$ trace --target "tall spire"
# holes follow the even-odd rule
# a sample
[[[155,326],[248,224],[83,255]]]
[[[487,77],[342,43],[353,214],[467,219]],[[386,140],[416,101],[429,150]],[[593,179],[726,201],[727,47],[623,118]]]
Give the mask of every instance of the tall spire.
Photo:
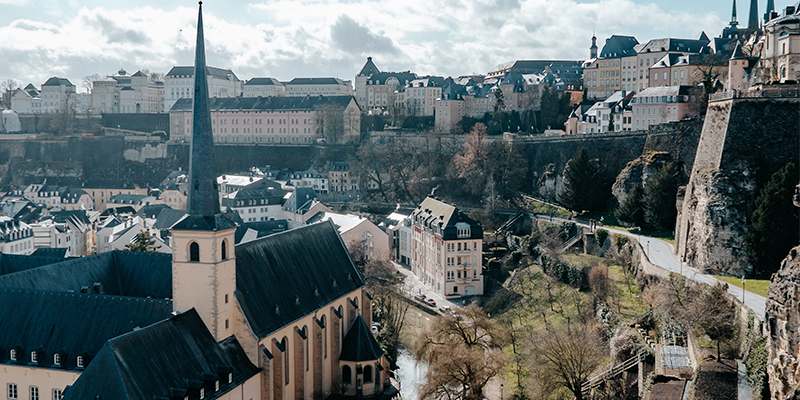
[[[748,30],[754,31],[759,28],[758,7],[758,0],[750,0],[750,7],[748,23]]]
[[[771,18],[771,13],[775,10],[774,5],[774,0],[767,0],[767,4],[766,11],[764,17],[764,23],[768,22]]]
[[[737,25],[738,24],[737,17],[736,0],[733,0],[732,11],[732,15],[730,25],[733,26]]]
[[[190,182],[188,197],[188,210],[190,215],[197,216],[212,216],[220,212],[216,181],[213,171],[213,138],[209,105],[209,94],[207,78],[207,70],[205,57],[202,15],[202,1],[199,1],[194,79],[194,93],[191,150],[189,169]]]

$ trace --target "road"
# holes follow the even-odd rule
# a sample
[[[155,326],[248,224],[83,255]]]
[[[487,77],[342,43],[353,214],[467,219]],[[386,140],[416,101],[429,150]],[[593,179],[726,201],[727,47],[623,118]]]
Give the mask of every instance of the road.
[[[667,271],[677,273],[695,281],[713,285],[720,283],[727,284],[713,275],[706,274],[681,262],[675,254],[672,244],[660,239],[644,236],[626,231],[602,226],[601,228],[613,233],[621,234],[636,239],[645,255],[652,264]],[[750,292],[734,286],[728,285],[728,292],[733,296],[741,301],[744,296],[744,305],[755,313],[760,320],[765,321],[766,298],[757,294]],[[536,217],[544,221],[572,222],[584,227],[588,227],[588,225],[577,221],[538,215]]]

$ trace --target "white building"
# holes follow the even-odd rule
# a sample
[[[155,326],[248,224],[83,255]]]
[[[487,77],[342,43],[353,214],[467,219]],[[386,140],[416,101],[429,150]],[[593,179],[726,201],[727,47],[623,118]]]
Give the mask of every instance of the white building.
[[[169,112],[176,101],[182,98],[193,99],[194,83],[194,66],[175,66],[169,71],[165,77],[164,86],[164,112]],[[242,93],[242,83],[239,79],[231,70],[212,67],[207,67],[209,97],[227,98],[240,96]]]
[[[42,85],[41,90],[37,90],[32,84],[28,84],[24,89],[19,89],[12,95],[11,104],[11,109],[20,114],[40,114],[55,113],[63,111],[68,107],[74,107],[76,92],[75,87],[68,79],[64,78],[51,77]]]
[[[632,130],[645,130],[652,126],[670,122],[678,121],[690,117],[697,116],[697,110],[693,110],[690,106],[690,87],[686,86],[669,86],[665,87],[655,87],[647,88],[634,96],[630,104],[632,115]]]
[[[353,91],[352,86],[350,81],[344,81],[338,78],[295,78],[288,82],[283,83],[285,88],[284,95],[292,97],[319,96],[353,96]]]
[[[221,207],[226,211],[233,211],[238,213],[243,222],[256,222],[283,219],[283,215],[282,206],[285,193],[282,189],[280,183],[266,179],[258,179],[253,182],[233,192],[224,195],[221,202]]]
[[[7,254],[30,255],[35,250],[33,229],[29,225],[24,222],[20,221],[4,216],[0,216],[0,252]]]
[[[157,113],[164,112],[164,83],[151,81],[149,77],[140,71],[128,76],[126,70],[122,69],[116,74],[92,82],[91,106],[93,113]]]
[[[283,83],[279,82],[277,79],[268,77],[254,77],[244,83],[242,95],[244,97],[260,97],[283,96],[286,89]]]

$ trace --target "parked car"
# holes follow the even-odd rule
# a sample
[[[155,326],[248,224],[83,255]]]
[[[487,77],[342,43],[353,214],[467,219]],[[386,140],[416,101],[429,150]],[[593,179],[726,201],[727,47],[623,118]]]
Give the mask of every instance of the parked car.
[[[431,298],[426,298],[423,302],[432,307],[436,307],[436,301]]]
[[[421,294],[414,295],[413,298],[421,302],[424,302],[426,298],[426,296],[425,295],[420,293]]]
[[[449,306],[444,305],[439,307],[439,311],[445,314],[449,313],[451,310],[450,306]]]

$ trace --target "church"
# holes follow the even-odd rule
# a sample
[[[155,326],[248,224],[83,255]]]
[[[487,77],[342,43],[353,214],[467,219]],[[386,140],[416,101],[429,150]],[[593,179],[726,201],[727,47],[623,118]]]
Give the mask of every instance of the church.
[[[47,399],[163,399],[176,400],[215,399],[312,400],[328,398],[379,398],[391,392],[387,359],[371,332],[371,298],[360,275],[334,225],[330,221],[302,227],[235,246],[235,224],[221,215],[213,167],[213,143],[208,98],[201,1],[198,14],[193,123],[190,167],[189,216],[173,228],[173,254],[115,251],[77,259],[0,255],[0,381],[8,399],[42,400]]]

